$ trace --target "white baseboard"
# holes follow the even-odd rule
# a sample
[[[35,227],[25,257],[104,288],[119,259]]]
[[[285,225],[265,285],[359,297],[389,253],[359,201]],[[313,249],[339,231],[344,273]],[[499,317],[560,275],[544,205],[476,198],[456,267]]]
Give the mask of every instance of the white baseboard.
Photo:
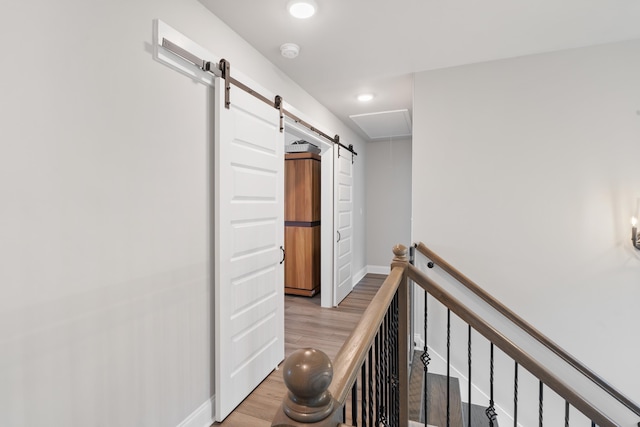
[[[422,339],[422,335],[419,333],[415,333],[414,336],[414,341],[415,347],[414,345],[414,350],[423,350],[424,346],[424,340]]]
[[[363,268],[354,275],[352,279],[352,288],[357,284],[364,278],[368,271],[366,266]]]
[[[367,273],[376,274],[381,274],[388,275],[390,272],[390,266],[379,266],[369,265],[366,267]]]
[[[215,401],[215,396],[213,396],[208,400],[206,401],[176,427],[210,427],[214,423],[215,419],[214,415]]]

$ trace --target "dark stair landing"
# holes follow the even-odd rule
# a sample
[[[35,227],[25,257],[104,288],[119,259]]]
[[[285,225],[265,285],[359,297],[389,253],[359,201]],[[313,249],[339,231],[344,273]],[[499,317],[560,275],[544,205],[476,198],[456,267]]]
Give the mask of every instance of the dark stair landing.
[[[451,377],[449,381],[450,387],[450,427],[489,427],[489,421],[485,413],[485,407],[471,404],[471,426],[467,426],[469,404],[461,402],[459,379]],[[427,402],[428,410],[428,424],[440,427],[447,427],[447,399],[446,392],[447,380],[446,376],[428,373],[428,380]],[[420,359],[420,352],[415,351],[411,369],[409,391],[409,419],[415,421],[424,423],[424,408],[422,399],[424,387],[424,367]],[[494,423],[494,427],[498,427],[497,419]]]

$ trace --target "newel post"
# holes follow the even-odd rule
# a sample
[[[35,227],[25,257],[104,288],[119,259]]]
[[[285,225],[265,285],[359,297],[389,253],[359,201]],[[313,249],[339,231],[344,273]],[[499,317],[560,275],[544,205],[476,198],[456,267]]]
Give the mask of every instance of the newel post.
[[[398,295],[399,311],[398,315],[399,321],[398,337],[399,373],[399,382],[400,426],[404,426],[408,425],[409,391],[409,368],[408,370],[410,345],[413,340],[409,337],[410,331],[410,311],[409,306],[410,302],[408,297],[409,293],[409,285],[407,269],[409,265],[408,252],[407,247],[401,244],[397,244],[393,248],[394,257],[391,264],[391,269],[398,267],[403,268],[403,274],[401,282],[398,289]]]
[[[408,259],[407,255],[408,251],[407,247],[401,244],[396,244],[392,249],[394,256],[391,265],[392,270],[396,266],[405,267],[408,263]]]
[[[272,423],[272,427],[293,427],[309,425],[321,427],[328,426],[335,427],[341,419],[341,413],[337,412],[338,406],[328,389],[333,377],[333,367],[330,359],[324,352],[311,348],[297,350],[288,357],[282,366],[283,372],[283,377],[288,393]]]

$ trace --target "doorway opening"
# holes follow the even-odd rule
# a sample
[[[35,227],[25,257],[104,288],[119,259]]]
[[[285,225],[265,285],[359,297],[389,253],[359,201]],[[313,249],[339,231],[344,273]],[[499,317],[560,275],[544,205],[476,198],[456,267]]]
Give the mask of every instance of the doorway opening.
[[[295,141],[302,139],[315,145],[320,149],[320,234],[320,295],[322,307],[333,307],[333,263],[334,229],[333,225],[334,217],[333,206],[334,202],[333,179],[333,156],[334,144],[321,138],[289,118],[285,118],[285,144],[290,144]]]

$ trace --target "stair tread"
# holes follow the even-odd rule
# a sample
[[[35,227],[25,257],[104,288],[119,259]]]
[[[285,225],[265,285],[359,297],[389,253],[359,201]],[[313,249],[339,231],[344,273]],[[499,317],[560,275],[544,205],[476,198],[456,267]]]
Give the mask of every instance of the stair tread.
[[[447,376],[429,373],[428,376],[427,406],[428,418],[427,425],[443,426],[447,426]],[[421,400],[424,393],[424,366],[420,359],[420,352],[415,350],[409,380],[409,419],[423,423],[425,422],[424,410],[424,402]],[[462,414],[462,400],[460,396],[460,386],[457,378],[451,377],[449,391],[450,412],[451,416],[450,421],[450,427],[463,427]]]
[[[411,365],[409,384],[409,420],[424,422],[423,411],[423,402],[422,404],[424,368],[419,358],[420,356],[419,352],[415,351],[413,357],[413,361]]]
[[[479,405],[471,404],[471,423],[472,427],[489,427],[489,420],[486,415],[485,411],[485,407]],[[466,427],[468,422],[468,412],[469,404],[465,402],[462,403],[463,419]],[[497,419],[493,422],[493,427],[498,427],[498,423]]]
[[[443,375],[433,374],[429,373],[427,383],[427,407],[428,411],[427,418],[427,424],[439,426],[447,426],[447,377]],[[464,427],[462,415],[462,409],[459,382],[458,378],[450,377],[449,381],[450,427]]]
[[[410,376],[409,387],[409,419],[421,423],[415,425],[424,425],[424,418],[422,397],[424,390],[424,367],[419,358],[421,353],[415,350]],[[428,424],[438,426],[446,426],[446,376],[429,373],[429,392],[428,404],[429,418]],[[459,383],[458,378],[451,378],[450,388],[451,392],[451,427],[467,427],[469,403],[461,402]],[[471,421],[472,427],[489,427],[489,421],[485,413],[486,406],[471,404]],[[494,420],[493,426],[498,427],[498,421]]]

